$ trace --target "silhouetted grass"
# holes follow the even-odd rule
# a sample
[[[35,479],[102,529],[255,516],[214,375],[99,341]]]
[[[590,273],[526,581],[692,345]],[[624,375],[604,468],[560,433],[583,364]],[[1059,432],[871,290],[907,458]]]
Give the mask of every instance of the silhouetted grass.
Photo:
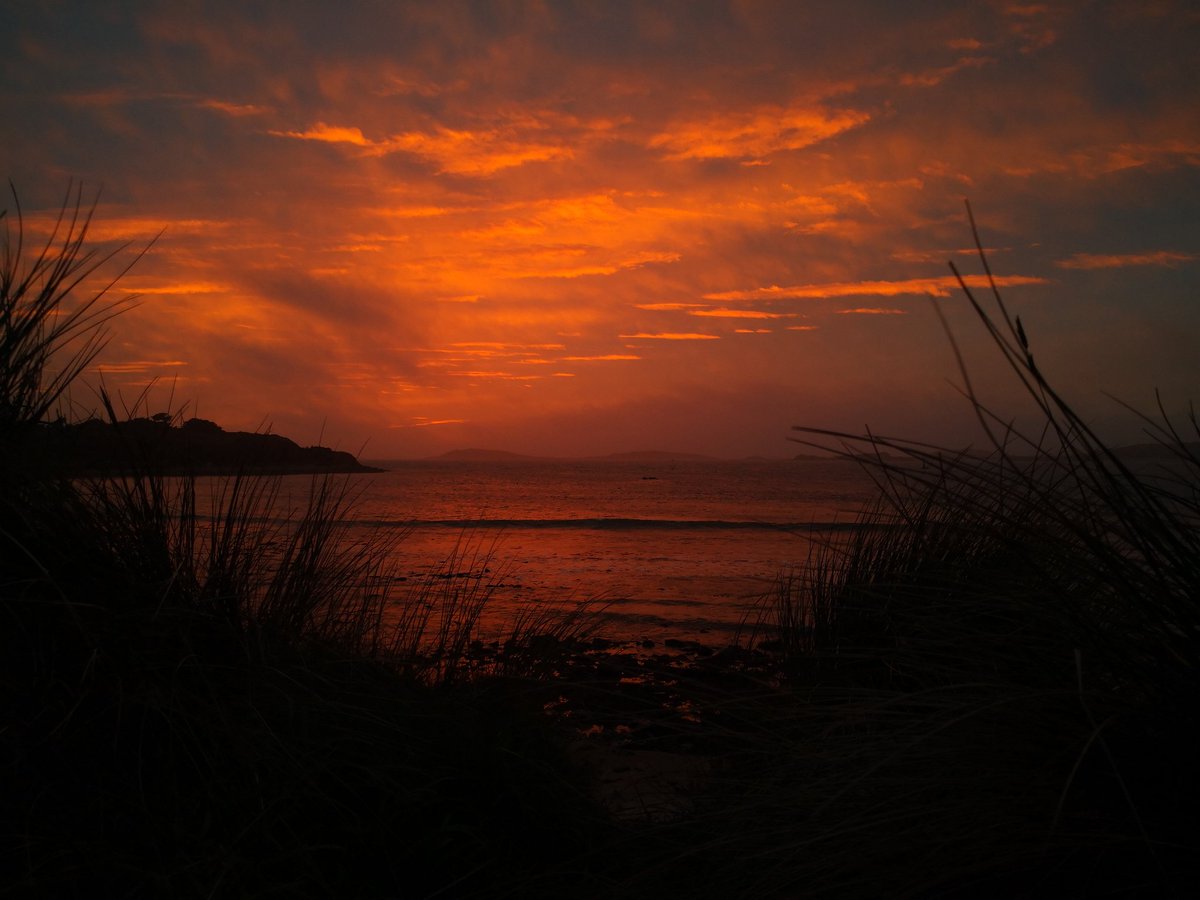
[[[1200,470],[1195,416],[1181,429],[1165,415],[1141,420],[1170,463],[1137,470],[1107,445],[1052,387],[1035,363],[1024,328],[994,292],[995,312],[988,312],[963,283],[963,291],[1043,418],[1033,433],[1019,432],[975,397],[964,367],[968,401],[991,440],[991,455],[981,457],[907,441],[804,429],[815,443],[856,459],[876,476],[884,498],[844,543],[818,546],[807,568],[783,583],[769,613],[769,633],[794,702],[757,723],[714,816],[744,822],[743,836],[699,844],[699,853],[755,858],[756,892],[812,895],[1003,896],[1172,896],[1186,893],[1200,866],[1200,831],[1191,812],[1200,796],[1192,754],[1200,733]]]
[[[104,261],[84,248],[88,218],[77,202],[64,204],[65,239],[49,243],[26,271],[18,230],[5,249],[0,310],[4,494],[0,495],[0,765],[5,788],[0,804],[0,883],[7,889],[57,896],[356,896],[494,893],[537,885],[570,885],[603,824],[528,684],[498,677],[503,669],[534,670],[527,623],[514,623],[516,645],[503,660],[474,666],[468,653],[490,586],[451,579],[432,582],[415,595],[398,595],[389,565],[395,537],[382,529],[361,540],[343,524],[355,497],[349,478],[315,477],[297,509],[287,507],[279,479],[248,474],[202,482],[212,494],[198,498],[198,480],[157,475],[153,445],[129,446],[120,477],[71,480],[30,464],[22,444],[23,430],[40,421],[99,350],[107,311],[98,297],[75,307],[72,291]],[[130,415],[100,394],[111,420]]]
[[[996,293],[994,313],[962,289],[1042,416],[1030,434],[1014,429],[967,390],[967,400],[992,443],[985,457],[899,440],[809,430],[806,438],[856,459],[876,476],[883,500],[855,528],[816,545],[807,563],[782,580],[752,638],[759,650],[730,650],[680,669],[660,662],[661,685],[643,685],[635,660],[582,653],[597,621],[589,604],[525,609],[498,632],[488,610],[504,572],[494,545],[467,537],[429,577],[403,581],[392,570],[394,532],[346,527],[355,496],[350,478],[317,477],[294,508],[275,479],[249,475],[203,480],[155,475],[154,446],[130,446],[121,477],[68,480],[30,463],[21,431],[43,419],[98,350],[109,307],[100,295],[75,307],[71,291],[108,259],[88,253],[78,195],[30,270],[10,237],[0,277],[0,426],[0,784],[2,886],[52,896],[1078,896],[1183,894],[1196,875],[1200,836],[1190,812],[1200,797],[1190,751],[1200,737],[1200,527],[1200,430],[1193,415],[1182,430],[1164,416],[1142,420],[1171,462],[1150,472],[1115,455],[1041,376],[1022,326]],[[623,726],[626,736],[581,752],[573,720]],[[606,795],[601,769],[646,791],[644,815]],[[569,692],[580,718],[558,723],[544,713]],[[132,415],[100,395],[111,419]]]
[[[8,210],[0,210],[0,221],[4,230],[4,250],[0,265],[0,433],[9,440],[20,430],[43,420],[73,382],[100,352],[106,340],[105,323],[129,305],[131,299],[109,300],[106,294],[118,278],[134,264],[140,252],[100,289],[81,299],[76,295],[79,288],[128,248],[128,244],[105,253],[88,246],[88,233],[95,206],[83,208],[81,186],[70,187],[50,234],[41,248],[27,253],[24,244],[25,229],[15,189],[10,186],[17,222],[10,223]]]

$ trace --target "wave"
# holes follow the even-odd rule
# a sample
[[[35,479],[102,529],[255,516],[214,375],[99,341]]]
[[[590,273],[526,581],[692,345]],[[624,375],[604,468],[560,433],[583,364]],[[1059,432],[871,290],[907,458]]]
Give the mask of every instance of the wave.
[[[530,529],[629,531],[656,530],[695,530],[699,531],[734,530],[797,532],[845,532],[862,530],[866,526],[858,522],[836,521],[806,522],[772,522],[729,520],[688,520],[616,517],[525,519],[516,518],[356,520],[353,524],[367,526],[419,529],[451,529],[458,530],[481,529]]]

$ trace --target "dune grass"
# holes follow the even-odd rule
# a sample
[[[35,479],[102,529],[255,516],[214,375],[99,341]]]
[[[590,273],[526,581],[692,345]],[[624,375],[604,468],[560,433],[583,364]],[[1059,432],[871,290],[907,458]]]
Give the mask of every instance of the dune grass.
[[[1114,453],[1050,386],[1035,363],[1024,328],[994,290],[990,306],[962,290],[1041,414],[1031,432],[1018,431],[974,396],[964,364],[967,403],[991,442],[985,457],[909,441],[807,430],[801,439],[854,458],[878,479],[881,503],[781,581],[749,643],[727,660],[676,672],[670,709],[598,677],[576,693],[588,703],[646,719],[645,736],[628,738],[621,752],[700,757],[684,793],[669,792],[670,816],[614,818],[597,795],[594,772],[569,747],[579,737],[544,714],[571,655],[597,623],[588,605],[523,612],[499,636],[480,627],[503,571],[494,545],[467,538],[429,577],[402,582],[391,569],[395,533],[345,527],[356,494],[351,478],[315,477],[298,503],[282,495],[281,480],[248,475],[206,480],[156,475],[152,447],[132,447],[123,477],[71,481],[36,466],[23,451],[21,433],[45,420],[98,351],[114,307],[103,292],[77,304],[73,290],[121,259],[91,253],[77,193],[30,267],[10,232],[0,275],[0,479],[0,778],[4,779],[0,884],[47,895],[244,896],[1158,896],[1183,895],[1196,877],[1200,836],[1190,811],[1200,797],[1190,753],[1199,736],[1200,427],[1161,416],[1141,419],[1170,462],[1149,470]],[[100,395],[110,419],[130,415]]]
[[[54,896],[306,896],[491,895],[534,885],[565,888],[605,825],[528,685],[538,668],[535,633],[544,628],[565,637],[582,627],[569,619],[514,622],[503,652],[478,661],[469,652],[492,588],[485,582],[435,578],[403,594],[390,567],[395,531],[350,535],[344,523],[356,493],[350,478],[317,475],[297,505],[282,495],[281,479],[247,473],[225,479],[165,477],[155,469],[153,445],[131,445],[120,477],[71,480],[36,465],[22,439],[48,416],[101,349],[106,322],[121,309],[98,294],[77,302],[78,286],[122,259],[87,249],[88,213],[76,197],[65,202],[54,237],[31,258],[23,250],[20,219],[8,235],[0,280],[0,458],[5,490],[0,494],[0,761],[5,788],[0,819],[0,885],[14,890]],[[132,414],[100,391],[100,403],[114,423]]]
[[[44,244],[27,253],[23,219],[15,188],[10,184],[16,223],[10,221],[8,209],[0,210],[0,226],[4,231],[4,248],[0,263],[0,434],[9,437],[21,429],[42,421],[54,408],[69,387],[94,359],[106,343],[105,323],[130,305],[132,298],[112,299],[107,294],[118,279],[134,265],[145,249],[135,254],[92,294],[79,298],[79,288],[121,257],[129,244],[104,253],[89,245],[88,235],[95,206],[83,207],[81,185],[69,186],[58,216]]]
[[[385,546],[348,547],[338,534],[345,483],[319,477],[298,518],[279,520],[272,509],[278,482],[248,476],[227,482],[217,517],[196,516],[193,480],[138,475],[89,483],[83,491],[57,497],[57,508],[31,511],[21,550],[37,568],[4,583],[6,709],[6,768],[18,786],[4,798],[15,810],[4,839],[14,883],[61,895],[86,886],[88,892],[180,896],[243,895],[428,895],[451,886],[462,893],[563,878],[603,824],[527,685],[470,668],[466,649],[487,588],[463,597],[456,582],[422,593],[430,630],[389,594]]]
[[[1107,445],[1050,385],[1036,364],[1023,326],[993,288],[991,311],[962,283],[963,293],[1041,414],[1033,432],[1020,432],[973,394],[965,366],[966,397],[992,445],[985,457],[908,441],[807,429],[800,440],[854,458],[876,477],[883,498],[847,541],[817,546],[806,567],[782,582],[759,638],[770,638],[794,702],[756,724],[740,765],[730,772],[730,807],[746,826],[735,850],[728,837],[698,852],[757,856],[763,893],[798,891],[813,895],[1004,896],[1184,896],[1199,872],[1200,832],[1192,814],[1200,789],[1190,756],[1200,734],[1200,460],[1196,417],[1179,426],[1165,415],[1140,418],[1166,463],[1129,463]]]

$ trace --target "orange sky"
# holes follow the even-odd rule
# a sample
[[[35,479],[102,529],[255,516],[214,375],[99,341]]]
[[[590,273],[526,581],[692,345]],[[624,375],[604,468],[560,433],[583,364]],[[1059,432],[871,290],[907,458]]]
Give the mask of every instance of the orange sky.
[[[558,455],[661,448],[729,455],[789,455],[792,424],[875,431],[961,443],[976,439],[973,421],[954,392],[955,362],[928,299],[947,310],[986,397],[1006,407],[1008,396],[953,283],[947,259],[977,274],[961,200],[971,198],[996,270],[1046,372],[1102,426],[1123,418],[1104,392],[1149,409],[1156,385],[1174,410],[1196,396],[1200,331],[1200,19],[1187,2],[1137,3],[288,3],[124,4],[10,4],[0,13],[1,171],[15,182],[31,231],[43,227],[72,177],[102,192],[93,236],[104,243],[163,235],[120,287],[141,296],[139,306],[116,321],[99,369],[129,399],[154,380],[153,410],[174,401],[229,428],[260,428],[377,457],[419,456],[468,445]]]

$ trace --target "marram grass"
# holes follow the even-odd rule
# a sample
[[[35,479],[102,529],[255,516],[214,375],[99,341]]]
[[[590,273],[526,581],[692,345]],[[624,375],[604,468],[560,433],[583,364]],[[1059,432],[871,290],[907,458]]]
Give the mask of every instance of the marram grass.
[[[990,313],[963,283],[962,290],[1044,419],[1032,435],[1015,431],[969,391],[968,401],[993,442],[986,458],[912,442],[809,430],[805,439],[855,458],[878,478],[883,498],[847,541],[817,547],[807,566],[782,583],[765,616],[795,703],[762,725],[730,783],[747,836],[733,856],[759,853],[762,891],[811,895],[1012,896],[1183,896],[1200,871],[1200,829],[1191,813],[1200,797],[1191,750],[1200,738],[1200,435],[1194,415],[1182,427],[1167,417],[1141,418],[1166,463],[1136,465],[1111,450],[1048,384],[1033,357],[1024,329],[995,292]]]
[[[282,516],[278,481],[246,475],[212,483],[212,496],[197,497],[198,480],[156,476],[135,447],[125,477],[72,482],[25,465],[20,434],[50,414],[99,347],[111,312],[102,295],[75,302],[79,278],[121,261],[89,254],[79,202],[65,204],[58,234],[27,263],[16,223],[0,271],[0,479],[0,780],[0,885],[50,896],[351,896],[838,897],[1183,896],[1196,881],[1200,844],[1192,810],[1200,799],[1191,752],[1199,737],[1200,469],[1197,420],[1142,419],[1171,460],[1150,472],[1113,453],[1043,378],[1024,329],[994,293],[991,310],[962,289],[1043,417],[1031,433],[1020,433],[966,391],[992,449],[986,458],[900,440],[809,431],[804,438],[858,459],[881,485],[881,504],[782,580],[752,638],[755,668],[678,671],[677,710],[639,709],[651,725],[630,751],[691,755],[696,776],[670,817],[613,820],[564,729],[544,715],[564,651],[596,621],[582,614],[520,616],[490,652],[479,652],[492,581],[436,576],[398,590],[387,539],[352,541],[341,524],[355,498],[345,479],[315,478],[303,503]],[[464,540],[440,574],[489,568],[495,547]],[[628,702],[617,686],[593,683],[579,694],[600,705]]]
[[[130,447],[123,476],[72,481],[32,465],[21,438],[52,411],[101,346],[110,312],[101,294],[77,303],[74,289],[110,261],[86,248],[88,214],[66,203],[56,236],[29,261],[22,248],[20,223],[9,233],[0,278],[0,479],[0,781],[0,884],[6,890],[50,896],[458,896],[566,890],[606,826],[527,682],[503,677],[499,661],[480,667],[466,657],[491,587],[446,579],[401,596],[389,568],[393,547],[385,531],[355,544],[342,525],[354,496],[348,478],[316,477],[298,509],[285,508],[278,479],[248,475],[206,482],[155,474],[152,447]],[[528,621],[515,623],[503,667],[532,672],[537,666]],[[114,422],[122,416],[102,390],[100,402]],[[558,623],[561,635],[581,626]]]

